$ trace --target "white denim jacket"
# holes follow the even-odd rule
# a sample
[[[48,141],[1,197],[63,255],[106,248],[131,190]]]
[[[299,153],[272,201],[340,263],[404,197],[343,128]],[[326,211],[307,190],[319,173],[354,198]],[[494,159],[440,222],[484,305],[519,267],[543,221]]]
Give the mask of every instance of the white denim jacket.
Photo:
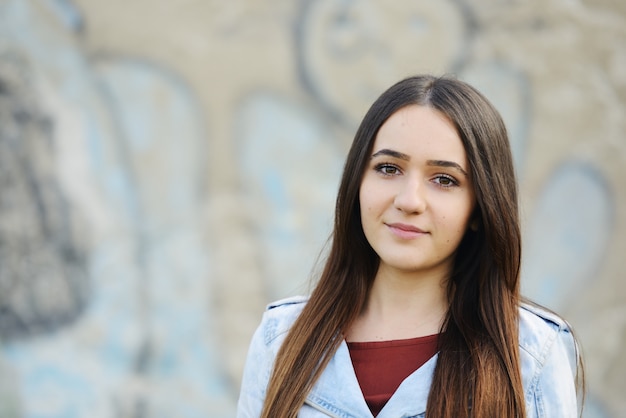
[[[566,323],[558,317],[537,307],[525,305],[520,309],[519,343],[521,355],[521,365],[527,417],[532,418],[573,418],[578,416],[575,383],[577,360],[576,344]],[[258,328],[253,336],[246,362],[237,411],[237,418],[256,418],[260,416],[266,389],[276,354],[291,326],[308,300],[304,297],[294,297],[269,305]],[[347,345],[344,340],[307,397],[305,403],[298,414],[300,418],[316,418],[329,417],[353,418],[373,417],[364,399],[351,362]],[[424,417],[431,382],[437,359],[436,355],[405,379],[379,414],[377,418],[397,418]]]

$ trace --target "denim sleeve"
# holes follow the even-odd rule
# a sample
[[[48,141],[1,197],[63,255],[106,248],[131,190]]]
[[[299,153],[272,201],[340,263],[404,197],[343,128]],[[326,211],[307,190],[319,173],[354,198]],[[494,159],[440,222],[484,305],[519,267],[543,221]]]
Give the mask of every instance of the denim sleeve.
[[[576,378],[578,359],[578,352],[576,343],[570,331],[566,328],[559,331],[553,344],[548,348],[535,393],[536,411],[539,418],[574,418],[579,416],[576,386]]]
[[[274,356],[266,339],[267,331],[266,333],[267,323],[265,315],[264,319],[253,335],[248,352],[243,374],[239,398],[237,408],[237,418],[257,418],[260,416],[271,371],[273,366]]]

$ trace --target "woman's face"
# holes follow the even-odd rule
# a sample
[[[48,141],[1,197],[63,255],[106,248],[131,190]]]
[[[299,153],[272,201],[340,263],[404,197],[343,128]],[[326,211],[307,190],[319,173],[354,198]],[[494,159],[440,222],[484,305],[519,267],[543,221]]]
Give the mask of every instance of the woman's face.
[[[469,165],[463,144],[451,122],[439,111],[424,106],[410,105],[397,111],[382,125],[375,139],[372,152],[360,188],[360,201],[362,225],[366,238],[380,258],[380,269],[398,272],[427,273],[441,274],[444,279],[449,273],[455,251],[467,229],[475,204],[475,198],[472,180],[469,176]]]

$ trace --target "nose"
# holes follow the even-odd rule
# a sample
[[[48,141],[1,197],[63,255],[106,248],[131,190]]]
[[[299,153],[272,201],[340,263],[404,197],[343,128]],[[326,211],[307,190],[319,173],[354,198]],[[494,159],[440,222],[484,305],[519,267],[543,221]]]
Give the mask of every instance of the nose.
[[[427,207],[427,203],[425,185],[421,183],[419,179],[411,179],[407,178],[399,187],[394,199],[394,206],[401,211],[408,214],[412,214],[421,213],[425,211]]]

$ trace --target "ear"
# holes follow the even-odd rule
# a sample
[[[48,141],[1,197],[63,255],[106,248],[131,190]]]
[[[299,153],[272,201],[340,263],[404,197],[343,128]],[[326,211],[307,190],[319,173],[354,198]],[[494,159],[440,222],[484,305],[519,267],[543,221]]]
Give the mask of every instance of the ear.
[[[481,220],[480,215],[476,212],[475,211],[470,220],[469,227],[470,231],[477,232],[479,229],[481,224]]]

